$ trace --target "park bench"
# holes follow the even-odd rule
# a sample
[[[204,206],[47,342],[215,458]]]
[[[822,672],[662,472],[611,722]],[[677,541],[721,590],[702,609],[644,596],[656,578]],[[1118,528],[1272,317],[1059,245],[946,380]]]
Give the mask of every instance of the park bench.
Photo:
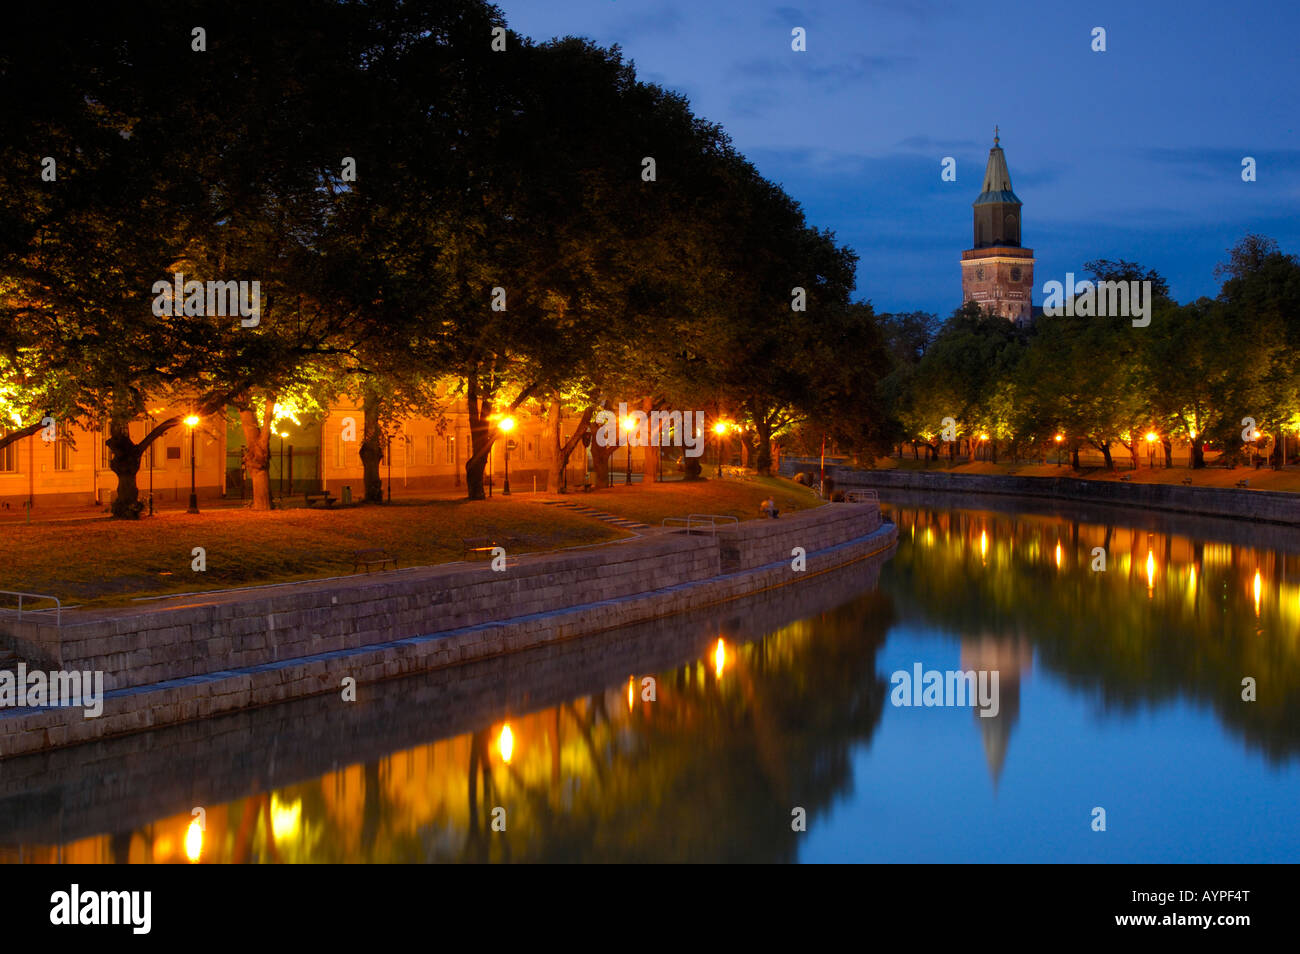
[[[354,573],[359,571],[360,567],[364,566],[368,575],[371,566],[378,566],[383,570],[389,562],[396,569],[398,565],[396,559],[385,550],[381,548],[368,548],[354,551]]]
[[[508,550],[515,547],[520,542],[518,538],[513,536],[504,537],[502,542],[498,542],[494,537],[483,537],[463,538],[466,560],[479,553],[488,557],[497,546]]]
[[[1184,477],[1182,480],[1182,484],[1186,486],[1191,486],[1193,483],[1193,479],[1189,477]]]
[[[1238,488],[1249,488],[1249,478],[1237,481],[1235,486]]]
[[[1126,482],[1132,480],[1132,474],[1124,474],[1120,475],[1119,479]]]
[[[584,493],[592,492],[593,488],[593,483],[589,480],[581,484],[581,488]]]
[[[324,502],[327,508],[331,508],[337,499],[327,491],[317,492],[305,491],[304,496],[306,506],[310,508],[317,502]]]

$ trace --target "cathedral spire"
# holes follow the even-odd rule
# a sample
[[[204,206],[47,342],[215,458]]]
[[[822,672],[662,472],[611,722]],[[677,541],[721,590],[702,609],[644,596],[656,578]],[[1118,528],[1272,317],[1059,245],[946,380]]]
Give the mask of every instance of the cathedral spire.
[[[995,123],[994,147],[997,147],[999,143],[999,128]]]

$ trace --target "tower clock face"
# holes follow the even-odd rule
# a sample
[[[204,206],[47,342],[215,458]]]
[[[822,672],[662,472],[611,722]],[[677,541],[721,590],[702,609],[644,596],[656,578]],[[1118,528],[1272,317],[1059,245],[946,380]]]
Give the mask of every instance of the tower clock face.
[[[985,278],[985,269],[982,267],[977,267],[975,275],[977,281],[983,281]]]
[[[1011,277],[1012,281],[1019,282],[1022,276],[1022,272],[1020,267],[1016,266],[1011,269]]]

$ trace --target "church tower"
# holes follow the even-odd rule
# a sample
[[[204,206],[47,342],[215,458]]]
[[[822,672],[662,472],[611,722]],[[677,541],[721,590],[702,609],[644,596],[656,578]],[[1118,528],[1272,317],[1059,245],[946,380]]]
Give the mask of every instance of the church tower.
[[[1021,202],[1012,190],[1006,159],[995,127],[994,143],[989,154],[981,192],[973,204],[974,216],[973,247],[963,252],[961,261],[963,302],[975,300],[987,310],[1018,323],[1026,323],[1032,319],[1033,250],[1021,247]]]

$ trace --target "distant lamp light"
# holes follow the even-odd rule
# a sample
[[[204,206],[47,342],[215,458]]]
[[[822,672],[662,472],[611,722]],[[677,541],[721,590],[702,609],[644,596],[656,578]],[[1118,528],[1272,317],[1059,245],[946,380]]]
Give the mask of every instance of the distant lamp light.
[[[200,422],[200,418],[195,415],[185,417],[184,422],[188,427],[193,428],[198,426]]]
[[[1154,443],[1158,439],[1158,435],[1153,432],[1148,432],[1145,436],[1145,440],[1149,443]]]
[[[722,436],[728,431],[728,424],[724,421],[719,421],[713,426],[713,430],[716,435]]]
[[[498,424],[498,428],[504,433],[510,433],[515,429],[517,422],[515,418],[510,416],[508,416],[501,419]]]
[[[1055,442],[1059,443],[1064,440],[1064,435],[1059,433],[1054,436]]]
[[[502,728],[499,738],[499,750],[504,763],[509,764],[512,757],[514,745],[514,740],[513,733],[508,722]]]

